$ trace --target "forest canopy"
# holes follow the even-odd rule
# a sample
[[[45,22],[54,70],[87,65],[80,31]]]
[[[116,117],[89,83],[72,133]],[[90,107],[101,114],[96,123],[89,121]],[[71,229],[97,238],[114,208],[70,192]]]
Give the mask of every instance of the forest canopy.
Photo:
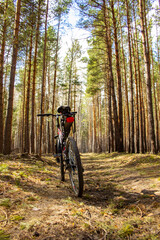
[[[160,6],[158,1],[142,0],[137,1],[121,0],[79,0],[60,0],[56,1],[46,0],[0,0],[0,153],[9,154],[13,151],[32,153],[50,153],[54,151],[54,137],[56,130],[54,121],[48,118],[43,120],[36,117],[38,113],[56,113],[58,106],[63,105],[70,105],[71,109],[78,112],[78,116],[76,120],[77,130],[75,138],[81,152],[111,152],[115,151],[122,152],[140,153],[149,152],[156,153],[160,151]],[[64,39],[67,33],[67,29],[71,29],[75,27],[80,31],[88,31],[87,47],[82,40],[83,37],[78,39],[72,34],[68,47],[64,50]],[[78,14],[72,25],[68,22],[72,10]]]

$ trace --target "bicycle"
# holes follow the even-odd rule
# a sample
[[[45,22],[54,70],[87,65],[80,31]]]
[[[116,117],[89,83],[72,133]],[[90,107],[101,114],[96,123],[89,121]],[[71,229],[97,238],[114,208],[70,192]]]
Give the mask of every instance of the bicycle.
[[[59,114],[54,115],[49,113],[43,114],[38,114],[37,116],[45,117],[44,116],[50,117],[48,116],[56,117],[58,135],[54,137],[56,139],[56,143],[55,147],[56,153],[54,156],[60,165],[61,177],[61,181],[65,181],[65,176],[66,170],[68,170],[72,188],[74,192],[77,197],[81,197],[83,193],[83,188],[84,184],[83,177],[83,169],[79,152],[76,141],[75,142],[74,138],[69,136],[71,129],[72,126],[74,126],[73,132],[76,133],[75,116],[77,112],[71,112],[71,110],[69,106],[62,106],[57,109],[57,110]]]

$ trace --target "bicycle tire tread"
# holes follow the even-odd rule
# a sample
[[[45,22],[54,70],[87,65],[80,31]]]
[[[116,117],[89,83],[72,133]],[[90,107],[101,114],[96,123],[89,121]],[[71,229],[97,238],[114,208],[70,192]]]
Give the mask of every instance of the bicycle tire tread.
[[[77,195],[78,197],[82,197],[83,191],[83,187],[84,183],[83,178],[83,169],[80,156],[79,151],[77,145],[75,141],[72,137],[69,137],[68,140],[72,145],[75,156],[77,162],[78,174],[79,182],[79,186]]]

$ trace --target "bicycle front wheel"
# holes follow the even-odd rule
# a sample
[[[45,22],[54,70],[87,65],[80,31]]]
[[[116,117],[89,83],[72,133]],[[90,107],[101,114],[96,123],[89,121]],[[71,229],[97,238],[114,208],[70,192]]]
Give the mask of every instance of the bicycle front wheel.
[[[76,196],[81,197],[83,193],[83,184],[84,186],[83,179],[83,170],[81,161],[78,148],[76,143],[74,139],[71,137],[69,137],[68,140],[67,145],[67,149],[69,164],[69,169],[68,167],[70,180],[71,181],[71,185]]]

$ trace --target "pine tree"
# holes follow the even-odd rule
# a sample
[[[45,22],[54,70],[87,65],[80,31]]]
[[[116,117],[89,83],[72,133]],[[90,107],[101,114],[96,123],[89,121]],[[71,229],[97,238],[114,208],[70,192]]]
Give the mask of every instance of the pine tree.
[[[12,125],[13,109],[13,105],[14,87],[15,77],[16,67],[18,48],[18,36],[19,32],[20,14],[21,4],[21,0],[17,0],[16,12],[15,17],[15,23],[14,34],[13,47],[12,60],[10,76],[10,81],[9,94],[8,107],[6,121],[5,126],[4,145],[4,154],[10,154],[11,152],[11,143]]]
[[[4,65],[4,56],[5,52],[6,38],[7,22],[7,12],[8,4],[8,0],[6,0],[5,4],[4,13],[4,17],[2,31],[2,40],[1,44],[0,61],[0,153],[4,152],[3,151],[3,81]]]
[[[151,140],[151,151],[152,153],[156,153],[157,152],[156,145],[155,137],[154,120],[153,115],[152,96],[151,79],[150,64],[149,45],[148,46],[147,31],[148,31],[145,24],[145,4],[144,0],[140,0],[139,3],[139,7],[141,23],[142,36],[143,46],[144,55],[145,67],[146,75],[147,91],[148,107],[149,129]]]

